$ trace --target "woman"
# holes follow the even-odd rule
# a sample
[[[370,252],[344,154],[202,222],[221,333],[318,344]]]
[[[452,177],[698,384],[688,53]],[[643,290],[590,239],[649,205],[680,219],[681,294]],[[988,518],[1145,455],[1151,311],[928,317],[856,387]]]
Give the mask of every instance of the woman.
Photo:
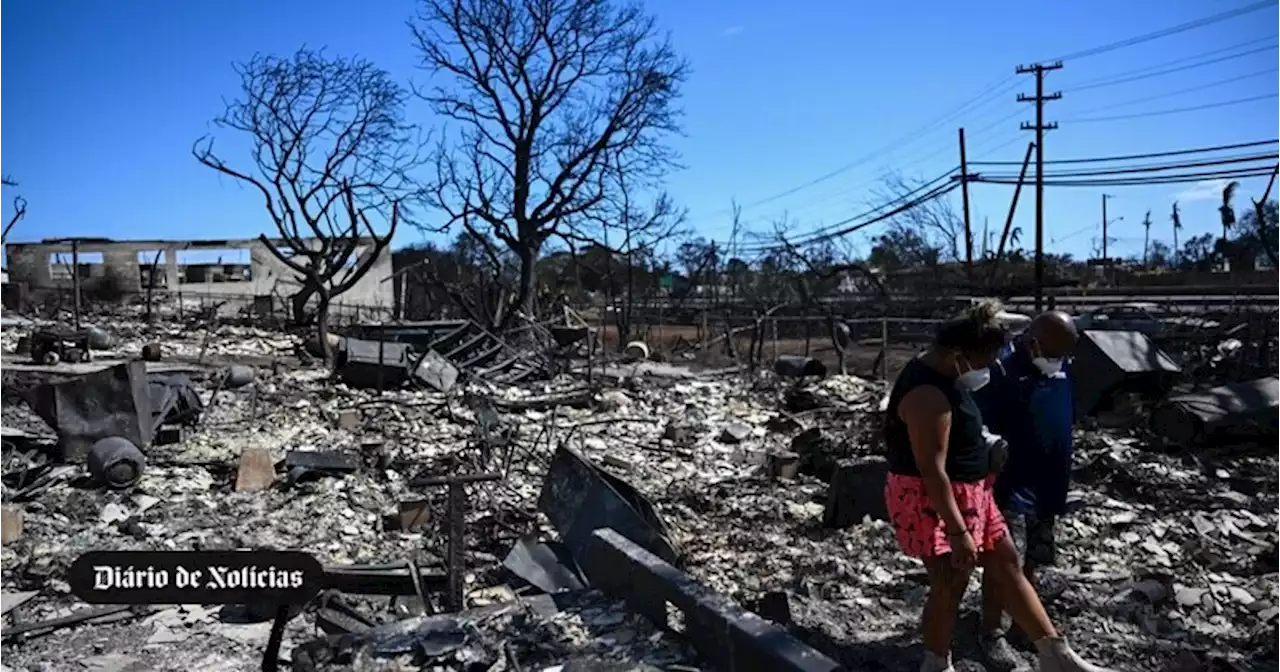
[[[1041,672],[1109,672],[1081,659],[1058,634],[1033,588],[1020,571],[1017,553],[993,497],[990,453],[979,411],[970,393],[989,382],[989,368],[1006,342],[1006,330],[995,320],[1001,305],[984,301],[963,316],[939,326],[932,347],[903,367],[889,397],[885,435],[890,469],[885,495],[898,543],[906,554],[924,561],[931,585],[922,618],[925,658],[920,672],[952,672],[950,645],[959,605],[973,567],[978,564],[994,579],[1007,612],[1036,645]]]

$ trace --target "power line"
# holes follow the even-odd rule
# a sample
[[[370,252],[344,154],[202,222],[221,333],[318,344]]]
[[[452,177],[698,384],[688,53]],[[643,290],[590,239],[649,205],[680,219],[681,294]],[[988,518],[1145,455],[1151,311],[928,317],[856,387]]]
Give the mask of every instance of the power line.
[[[757,207],[786,197],[826,181],[864,164],[878,156],[890,153],[916,141],[948,121],[999,97],[1004,92],[992,93],[1015,78],[1004,77],[983,88],[972,98],[918,130],[914,131],[886,146],[861,158],[814,179],[768,197],[742,205],[744,209]],[[1269,2],[1257,2],[1252,4],[1143,35],[1083,50],[1054,60],[1078,59],[1122,48],[1201,27],[1253,12],[1273,4]],[[726,213],[728,209],[721,209],[707,215]],[[1237,48],[1242,45],[1236,45],[1227,49]]]
[[[975,104],[988,102],[988,98],[998,98],[1004,91],[992,93],[1015,78],[1008,75],[989,85],[969,100],[933,121],[893,142],[886,146],[814,179],[768,197],[746,204],[743,208],[751,208],[775,201],[828,180],[864,164],[874,159],[920,139],[923,135],[939,125],[963,113]]]
[[[1268,167],[1273,164],[1275,159],[1280,158],[1280,154],[1271,153],[1188,162],[1117,168],[1101,170],[1072,171],[1047,173],[1046,177],[1052,178],[1071,177],[1083,177],[1139,174],[1191,168],[1209,167],[1263,161],[1270,161]],[[1010,177],[1007,175],[997,175],[994,177]]]
[[[1234,180],[1268,176],[1273,169],[1265,168],[1257,168],[1239,171],[1212,171],[1170,176],[1162,176],[1153,178],[1104,180],[1102,179],[1049,181],[1046,185],[1057,187],[1062,186],[1097,187],[1150,186],[1195,183],[1202,182],[1206,180]]]
[[[928,201],[939,197],[959,187],[959,181],[949,180],[948,183],[938,185],[913,199],[903,202],[905,198],[899,198],[869,211],[842,220],[817,231],[809,232],[800,239],[786,242],[792,247],[803,247],[827,241],[862,229],[902,213]],[[741,250],[750,253],[761,253],[783,249],[788,246],[780,243],[759,243],[745,246]],[[880,214],[868,220],[858,222],[865,216],[896,202],[901,204],[892,210]],[[908,193],[917,193],[930,183],[926,183]],[[949,174],[941,177],[947,178]]]
[[[947,180],[958,170],[955,166],[946,172],[931,180],[922,183],[911,190],[873,208],[831,224],[822,226],[803,235],[819,240],[828,235],[835,235],[833,231],[851,222],[869,216],[874,215],[885,208],[908,201],[914,196],[923,191],[932,191],[938,188],[932,186]],[[947,188],[948,184],[943,184],[939,186]]]
[[[856,182],[837,191],[795,208],[783,208],[759,219],[772,220],[810,210],[815,207],[831,203],[863,189],[896,173],[901,173],[906,169],[925,162],[948,151],[954,151],[953,147],[944,145],[939,148],[905,162],[897,162],[892,169],[881,172],[873,178]],[[975,138],[984,134],[996,126],[1022,114],[1022,110],[1018,109],[975,130],[965,132],[969,138]],[[972,112],[993,102],[999,98],[992,97],[970,110]],[[1012,86],[1005,87],[995,95],[1002,95],[1016,87],[1017,83]],[[1007,142],[995,149],[998,149],[1011,143]],[[989,112],[978,118],[990,116]]]
[[[1154,70],[1146,68],[1130,72],[1139,74],[1126,75],[1122,73],[1094,80],[1066,89],[1075,92],[1125,83],[1181,72],[1254,54],[1275,49],[1277,45],[1270,46],[1254,49],[1248,51],[1175,67]]]
[[[903,205],[889,212],[884,213],[872,219],[848,226],[818,237],[791,243],[794,247],[801,247],[828,240],[860,230],[900,214],[929,201],[947,194],[960,187],[960,183],[956,181],[949,184],[940,186],[909,203]],[[770,247],[778,249],[783,246],[777,245]],[[854,220],[850,219],[843,223],[847,223]]]
[[[1060,164],[1105,162],[1186,155],[1269,145],[1280,143],[1280,139],[1271,140],[1183,150],[1101,157],[1080,158],[1045,161],[1046,164]],[[970,161],[971,164],[992,165],[1021,165],[1022,161]]]
[[[1191,61],[1197,60],[1222,53],[1253,46],[1263,42],[1271,42],[1277,39],[1275,35],[1267,35],[1262,37],[1186,56],[1109,75],[1082,82],[1078,85],[1083,86],[1099,81],[1157,70]],[[1277,45],[1268,45],[1268,48],[1273,48]]]
[[[1045,181],[1046,186],[1076,186],[1099,187],[1124,186],[1142,186],[1196,182],[1208,179],[1240,179],[1252,177],[1266,177],[1276,168],[1273,166],[1261,167],[1188,173],[1177,175],[1154,176],[1137,178],[1097,179],[1074,179]],[[979,176],[971,181],[995,184],[1016,184],[1018,180],[1007,178],[991,178]]]
[[[1173,91],[1102,106],[1086,109],[1080,113],[1084,114],[1097,112],[1170,97],[1207,89],[1267,74],[1276,73],[1280,68],[1272,68],[1255,72]]]
[[[1188,107],[1167,109],[1134,114],[1097,117],[1081,117],[1062,119],[1069,123],[1086,123],[1112,121],[1160,116],[1229,106],[1275,98],[1280,94],[1272,94],[1257,96]]]
[[[1022,136],[1015,136],[1000,144],[989,149],[984,150],[984,153],[991,154],[1022,140]],[[970,165],[982,164],[985,165],[992,163],[992,162],[969,161]],[[1022,162],[1006,162],[1012,165],[1021,165]],[[1051,161],[1046,161],[1043,163],[1054,163]]]
[[[1079,59],[1158,39],[1245,15],[1275,5],[1273,1],[1263,0],[1245,6],[1142,35],[1099,46],[1044,61],[1062,61]]]

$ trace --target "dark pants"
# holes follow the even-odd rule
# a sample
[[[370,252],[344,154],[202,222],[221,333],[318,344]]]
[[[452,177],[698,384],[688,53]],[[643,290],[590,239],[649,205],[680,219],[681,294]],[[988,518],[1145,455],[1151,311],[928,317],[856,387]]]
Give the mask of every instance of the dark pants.
[[[1007,524],[1011,538],[1023,563],[1033,567],[1050,566],[1056,562],[1055,516],[1044,517],[1033,514],[1025,514],[1006,508],[1001,510]]]

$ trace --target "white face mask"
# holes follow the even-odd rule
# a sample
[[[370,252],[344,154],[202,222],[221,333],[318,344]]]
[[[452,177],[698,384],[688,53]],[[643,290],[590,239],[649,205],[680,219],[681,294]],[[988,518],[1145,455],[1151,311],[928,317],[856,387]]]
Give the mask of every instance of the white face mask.
[[[1033,365],[1046,377],[1053,377],[1058,375],[1062,371],[1064,360],[1059,358],[1052,359],[1043,357],[1037,357],[1032,360]]]
[[[991,374],[989,368],[976,369],[970,368],[968,371],[961,373],[957,376],[956,383],[959,387],[972,391],[978,390],[985,386],[990,382]]]
[[[1032,359],[1033,365],[1046,377],[1054,377],[1061,373],[1064,363],[1063,358],[1049,358],[1045,357],[1041,354],[1036,354]],[[1038,341],[1033,340],[1034,349],[1033,353],[1040,350],[1040,346]]]

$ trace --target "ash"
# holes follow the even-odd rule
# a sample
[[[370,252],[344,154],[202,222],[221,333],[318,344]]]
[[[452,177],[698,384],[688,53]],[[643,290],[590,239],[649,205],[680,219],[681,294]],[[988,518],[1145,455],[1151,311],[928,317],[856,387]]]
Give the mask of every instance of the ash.
[[[162,342],[167,362],[192,363],[204,352],[198,371],[238,362],[258,366],[254,384],[229,391],[193,372],[206,408],[203,419],[175,444],[149,447],[142,481],[125,491],[86,486],[79,465],[24,502],[22,534],[2,548],[6,628],[71,615],[89,607],[73,596],[64,574],[77,555],[92,550],[208,550],[268,548],[306,551],[328,566],[403,563],[444,571],[444,488],[411,488],[413,476],[499,468],[504,480],[469,486],[466,611],[443,615],[437,596],[349,597],[347,602],[374,621],[383,637],[353,647],[349,659],[320,669],[544,670],[580,659],[612,661],[628,669],[703,670],[690,646],[594,590],[548,609],[501,568],[502,560],[521,536],[557,536],[536,503],[555,447],[566,445],[628,482],[655,503],[692,577],[751,609],[767,594],[785,594],[793,634],[853,670],[915,670],[920,650],[916,633],[926,591],[924,567],[898,552],[888,523],[868,518],[841,530],[822,526],[828,483],[806,472],[789,481],[768,477],[768,454],[793,449],[794,437],[816,427],[824,450],[846,457],[870,456],[876,449],[883,383],[833,375],[798,392],[769,374],[691,372],[676,366],[621,365],[596,373],[589,404],[521,404],[583,389],[581,374],[517,386],[468,380],[448,394],[408,389],[382,392],[354,389],[294,360],[297,339],[288,334],[225,324],[206,333],[175,327],[158,331],[124,318],[113,324],[119,357],[136,357],[144,342]],[[1273,450],[1156,451],[1142,431],[1084,428],[1078,434],[1072,513],[1060,520],[1058,567],[1044,570],[1040,590],[1051,616],[1078,650],[1100,663],[1134,671],[1275,669],[1277,657],[1277,456]],[[229,606],[142,607],[67,627],[5,638],[4,670],[259,670],[271,627],[271,616]],[[353,451],[381,441],[391,458],[379,467],[237,493],[237,465],[243,451],[260,448],[279,461],[289,451]],[[3,426],[47,436],[52,431],[26,407],[20,392],[51,375],[5,368]],[[479,415],[466,398],[493,398],[510,446],[489,456],[475,446]],[[956,636],[957,669],[981,670],[974,644],[979,593],[975,575]],[[309,608],[288,621],[281,658],[323,634]],[[407,533],[390,523],[400,501],[426,499],[431,523]],[[396,650],[397,635],[427,628],[439,634]],[[15,361],[16,329],[4,330],[5,362]]]

